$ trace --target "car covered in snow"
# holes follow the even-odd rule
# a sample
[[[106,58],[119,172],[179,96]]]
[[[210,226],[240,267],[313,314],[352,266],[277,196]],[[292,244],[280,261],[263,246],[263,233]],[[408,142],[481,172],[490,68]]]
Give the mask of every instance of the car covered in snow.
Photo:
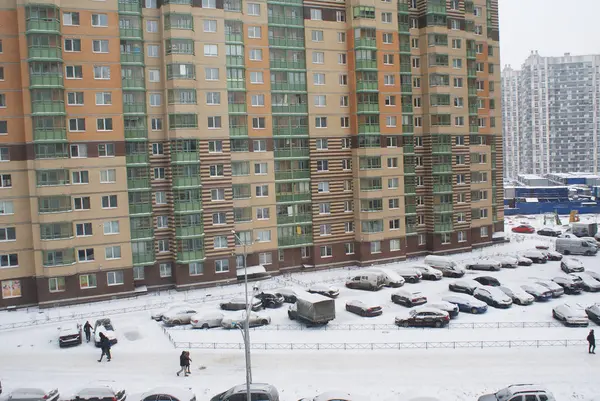
[[[110,319],[108,318],[102,318],[95,321],[93,333],[94,335],[94,342],[96,347],[100,347],[100,343],[101,339],[100,337],[100,333],[103,333],[108,339],[112,346],[118,342],[116,334],[114,328]]]
[[[551,280],[545,279],[534,279],[534,282],[546,288],[552,292],[552,296],[553,298],[557,298],[563,295],[564,294],[564,290],[562,286]]]
[[[519,259],[516,257],[508,255],[501,255],[499,256],[495,256],[494,259],[501,263],[501,267],[504,268],[517,268],[519,265]]]
[[[221,327],[221,323],[225,315],[217,311],[213,311],[207,312],[198,313],[190,317],[190,323],[193,328],[207,329],[217,327]]]
[[[490,306],[498,308],[507,308],[511,307],[513,302],[511,297],[510,297],[498,288],[494,287],[484,286],[486,287],[480,287],[476,289],[473,294],[475,298],[487,303]]]
[[[468,313],[477,314],[485,313],[488,309],[488,305],[484,302],[477,299],[470,295],[462,294],[450,294],[443,297],[442,300],[448,302],[452,303],[458,306],[460,312],[464,312]]]
[[[412,268],[399,268],[394,271],[399,275],[404,278],[406,282],[411,283],[417,283],[422,280],[423,277],[421,272],[419,270]]]
[[[558,276],[553,278],[552,281],[559,285],[563,288],[565,294],[573,295],[580,294],[582,290],[578,282],[572,278],[569,274],[565,276]]]
[[[424,258],[424,263],[436,269],[441,271],[445,277],[459,278],[465,276],[465,270],[461,267],[452,259],[446,256],[429,255]]]
[[[391,269],[385,268],[375,268],[369,270],[381,274],[384,280],[384,284],[386,287],[395,288],[402,287],[405,283],[405,279],[397,273]]]
[[[514,385],[511,385],[493,394],[487,394],[478,398],[478,401],[552,401],[556,401],[553,395],[548,390],[541,386],[533,384],[518,384]]]
[[[590,320],[597,324],[600,324],[600,303],[596,303],[589,306],[585,309],[586,314]]]
[[[537,233],[537,234],[542,236],[557,237],[562,233],[561,231],[553,228],[548,227],[544,227],[544,228],[538,230]]]
[[[71,325],[66,325],[60,328],[59,335],[59,347],[61,348],[78,345],[82,344],[82,332],[80,324],[73,324]]]
[[[385,280],[382,273],[369,271],[364,271],[359,274],[356,274],[349,277],[345,284],[347,288],[354,289],[374,291],[377,291],[383,288],[385,284]]]
[[[283,296],[285,304],[286,303],[295,303],[297,299],[297,292],[294,290],[290,288],[280,288],[276,290],[275,291],[275,292],[280,294]]]
[[[429,307],[421,307],[410,310],[406,316],[397,316],[395,319],[395,324],[402,327],[433,327],[440,328],[448,324],[450,317],[448,313],[440,309]]]
[[[198,313],[197,308],[187,307],[182,307],[180,308],[175,308],[171,309],[164,314],[162,320],[164,324],[169,325],[176,325],[189,324],[192,316]]]
[[[366,398],[348,393],[337,391],[329,391],[318,395],[313,398],[304,398],[299,401],[364,401]]]
[[[383,311],[381,306],[368,304],[362,301],[358,300],[351,300],[346,302],[345,309],[349,312],[365,317],[373,317],[381,315]]]
[[[515,233],[530,234],[531,234],[535,233],[535,229],[533,226],[526,224],[522,224],[518,226],[512,228],[511,231]]]
[[[246,311],[241,311],[234,315],[231,315],[223,318],[221,324],[222,328],[231,329],[245,326],[246,315]],[[270,324],[271,320],[270,316],[263,314],[259,314],[251,312],[249,316],[249,327],[253,327],[264,326]]]
[[[279,395],[277,390],[273,385],[262,383],[251,383],[250,385],[251,401],[279,401]],[[233,387],[226,391],[216,395],[211,398],[210,401],[241,401],[246,400],[247,389],[246,384],[241,384]]]
[[[592,292],[596,292],[600,291],[600,282],[587,273],[583,272],[581,273],[572,273],[572,275],[581,279],[581,285],[580,283],[581,288],[585,291]]]
[[[96,384],[91,384],[80,390],[75,394],[75,398],[70,401],[125,401],[127,394],[125,390],[116,388],[113,383],[107,384],[103,382]]]
[[[464,293],[472,295],[476,288],[480,287],[482,285],[475,280],[469,279],[460,279],[462,280],[457,280],[449,284],[449,290],[455,292]]]
[[[412,307],[417,305],[421,305],[427,303],[427,299],[425,295],[418,291],[414,291],[407,289],[400,289],[391,295],[392,302],[408,307]]]
[[[525,306],[530,305],[535,301],[535,297],[525,291],[517,285],[502,285],[497,288],[500,290],[512,299],[514,304]]]
[[[519,286],[525,291],[534,297],[536,301],[540,302],[541,301],[549,301],[552,297],[552,292],[547,288],[535,283],[531,282],[532,283],[526,283]]]
[[[195,394],[189,390],[182,388],[159,387],[161,388],[155,388],[141,395],[140,401],[158,401],[156,400],[165,401],[196,401]]]
[[[547,258],[545,254],[541,251],[536,249],[529,249],[531,250],[526,250],[521,252],[520,256],[522,256],[529,259],[534,263],[541,264],[543,264],[547,262]]]
[[[492,286],[496,287],[501,285],[499,280],[494,277],[490,276],[480,276],[473,279],[482,285],[487,286]]]
[[[564,257],[564,258],[561,262],[561,270],[562,270],[566,273],[582,272],[585,270],[584,265],[582,261],[576,258],[570,257]]]
[[[446,301],[437,301],[435,302],[428,302],[428,307],[439,309],[448,313],[450,317],[450,318],[454,318],[458,316],[459,314],[459,309],[457,305]]]
[[[502,266],[500,262],[494,259],[485,258],[470,262],[465,264],[465,268],[468,270],[475,270],[494,271],[500,271]]]
[[[600,273],[597,272],[592,270],[587,270],[586,273],[593,278],[598,281],[600,281]]]
[[[58,389],[53,389],[49,391],[39,388],[17,388],[10,393],[6,398],[6,400],[13,401],[58,401],[60,397]],[[1,390],[1,384],[0,387]]]
[[[566,304],[559,305],[553,308],[552,314],[555,319],[560,321],[566,326],[576,326],[585,327],[589,325],[589,320],[584,308],[578,305],[571,305],[564,303]]]
[[[558,252],[550,250],[542,250],[541,252],[545,255],[548,261],[561,261],[563,257],[563,255]]]
[[[220,308],[223,310],[236,311],[241,310],[245,310],[247,306],[246,303],[246,299],[243,297],[236,297],[229,301],[220,303]],[[259,299],[254,297],[249,300],[250,306],[253,311],[259,311],[262,307],[262,301]]]
[[[307,292],[311,293],[318,294],[331,298],[336,298],[339,294],[339,290],[337,287],[324,284],[314,284],[308,288]]]
[[[260,299],[264,308],[277,308],[283,305],[285,301],[283,295],[277,292],[264,291],[256,295],[256,298]]]
[[[424,280],[431,280],[435,281],[440,280],[443,278],[443,273],[439,270],[435,269],[428,265],[422,264],[418,265],[412,265],[409,267],[417,270],[421,273],[423,281]]]
[[[168,306],[168,307],[160,309],[156,311],[151,314],[151,318],[156,321],[161,321],[165,313],[171,310],[172,309],[187,308],[191,308],[192,307],[185,303],[173,303]]]

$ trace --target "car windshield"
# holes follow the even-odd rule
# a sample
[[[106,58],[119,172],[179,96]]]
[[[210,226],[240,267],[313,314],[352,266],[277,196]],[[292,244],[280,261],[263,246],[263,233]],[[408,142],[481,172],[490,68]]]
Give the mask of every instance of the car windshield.
[[[502,401],[507,400],[510,396],[511,394],[508,389],[503,389],[495,393],[495,395],[498,401]]]

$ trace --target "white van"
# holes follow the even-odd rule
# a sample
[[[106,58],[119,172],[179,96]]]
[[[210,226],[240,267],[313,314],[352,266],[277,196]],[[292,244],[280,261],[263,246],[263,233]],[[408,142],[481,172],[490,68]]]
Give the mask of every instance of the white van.
[[[390,287],[394,288],[401,287],[405,284],[405,279],[401,276],[395,272],[389,269],[383,268],[377,268],[375,269],[370,269],[374,272],[379,273],[383,276],[384,280],[384,284],[386,287]]]
[[[592,244],[589,240],[578,238],[557,238],[555,246],[556,251],[562,254],[567,255],[573,254],[574,255],[585,255],[589,256],[594,255],[598,252],[598,248],[596,244]]]
[[[450,277],[459,278],[465,275],[465,270],[457,265],[453,260],[447,257],[434,255],[429,255],[424,258],[424,263],[432,267],[441,271],[445,277]]]
[[[382,273],[366,271],[351,277],[347,280],[346,285],[347,288],[356,289],[376,291],[380,290],[385,285],[385,280]]]

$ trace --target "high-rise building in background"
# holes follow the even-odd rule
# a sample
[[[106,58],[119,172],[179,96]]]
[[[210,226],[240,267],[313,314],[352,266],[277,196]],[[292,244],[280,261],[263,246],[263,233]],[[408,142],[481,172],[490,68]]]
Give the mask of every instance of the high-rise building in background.
[[[568,53],[561,57],[543,57],[533,51],[517,72],[507,65],[502,72],[503,108],[503,128],[505,140],[505,178],[514,179],[518,173],[537,174],[575,172],[598,172],[598,143],[600,107],[600,56],[573,56]]]
[[[244,264],[276,273],[304,267],[359,265],[401,260],[410,255],[466,250],[490,242],[495,231],[503,231],[502,151],[497,0],[399,0],[353,1],[283,0],[4,0],[0,15],[0,175],[0,306],[80,300],[130,293],[145,288],[206,286],[235,280]]]

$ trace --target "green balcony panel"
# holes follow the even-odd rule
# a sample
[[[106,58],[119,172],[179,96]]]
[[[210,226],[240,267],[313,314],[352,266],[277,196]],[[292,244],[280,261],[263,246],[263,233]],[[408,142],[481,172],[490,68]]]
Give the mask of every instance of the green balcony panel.
[[[298,236],[286,237],[278,237],[278,243],[279,247],[286,247],[301,246],[308,245],[312,244],[313,239],[312,235],[296,235]]]
[[[310,150],[307,148],[295,148],[293,149],[278,149],[274,150],[274,158],[308,158],[310,155]]]
[[[436,193],[451,193],[452,191],[452,184],[434,184],[433,187],[433,192]]]
[[[66,141],[67,137],[66,136],[66,129],[55,128],[57,129],[46,130],[42,129],[34,129],[34,141],[38,142],[59,142]]]
[[[408,3],[403,3],[399,1],[398,2],[397,7],[398,13],[404,14],[408,14],[409,12],[409,7]]]
[[[414,145],[410,144],[404,144],[403,146],[403,150],[404,154],[414,154]]]
[[[140,153],[136,154],[126,155],[126,164],[130,165],[131,164],[148,164],[149,162],[149,157],[147,153]]]
[[[195,261],[201,261],[205,259],[205,257],[204,250],[196,250],[194,251],[186,251],[178,252],[177,255],[177,263],[183,263]]]
[[[30,75],[30,86],[38,88],[39,87],[64,87],[63,75],[58,73],[55,74]]]
[[[376,38],[363,37],[361,38],[356,38],[355,41],[355,48],[371,48],[376,49],[377,47]]]
[[[401,93],[406,94],[412,93],[412,84],[402,84],[401,87]]]
[[[174,205],[174,211],[177,213],[195,212],[202,211],[202,202],[200,201],[184,202],[180,202],[176,201]]]
[[[409,33],[410,31],[410,27],[408,23],[406,23],[400,22],[402,23],[398,23],[398,31],[404,33]]]
[[[274,25],[291,26],[304,26],[304,22],[302,17],[285,16],[277,15],[270,15],[268,18],[268,24]]]
[[[122,83],[123,89],[138,90],[144,90],[145,88],[145,83],[144,78],[138,77],[132,78],[134,77],[130,78],[122,78]]]
[[[136,53],[121,53],[121,63],[126,64],[143,64],[144,62],[144,53],[138,52]]]
[[[241,80],[228,80],[227,83],[227,89],[230,90],[245,90],[245,81]]]
[[[360,82],[360,81],[356,83],[356,90],[359,91],[378,91],[378,84],[377,82],[365,81]]]
[[[281,69],[285,70],[289,69],[296,70],[302,70],[306,69],[306,64],[305,60],[300,60],[296,61],[290,60],[280,60],[274,59],[276,60],[270,60],[270,69]]]
[[[130,215],[149,214],[153,213],[152,212],[152,205],[149,203],[143,203],[138,204],[129,204],[129,211]]]
[[[477,133],[479,132],[479,128],[478,125],[469,125],[469,132],[472,133]]]
[[[289,92],[287,91],[296,92],[306,92],[307,90],[307,85],[304,83],[296,83],[298,84],[292,83],[272,82],[271,85],[271,90],[274,91],[284,91]]]
[[[478,107],[475,105],[471,106],[471,104],[468,108],[470,116],[471,115],[477,115],[478,113]]]
[[[275,171],[275,180],[297,180],[310,179],[310,171],[308,170],[295,170],[293,171]]]
[[[438,154],[443,153],[450,153],[452,152],[452,148],[450,144],[433,144],[432,147],[432,153]]]
[[[440,5],[428,4],[427,7],[427,13],[434,14],[440,14],[445,15],[446,13],[446,8],[444,5]]]
[[[58,60],[62,60],[62,55],[60,47],[47,47],[33,46],[29,46],[28,51],[28,58],[31,60],[40,60],[45,61]]]
[[[476,74],[477,74],[476,70],[473,68],[468,68],[467,70],[467,74],[468,78],[476,78]]]
[[[32,114],[42,114],[46,115],[51,114],[65,114],[64,101],[32,101],[31,105],[32,107]]]
[[[243,43],[243,35],[240,33],[226,33],[225,36],[226,42],[231,43]]]
[[[408,214],[416,214],[416,205],[405,205],[405,213]]]
[[[379,111],[379,104],[377,103],[358,103],[357,106],[357,112],[360,113],[378,113]]]
[[[453,205],[450,203],[445,203],[443,204],[435,204],[434,207],[434,212],[437,213],[452,213],[453,209]]]
[[[414,131],[414,125],[410,124],[403,124],[402,127],[402,133],[413,133]]]
[[[378,68],[377,65],[377,60],[356,60],[355,64],[355,68],[358,70],[368,69],[372,69],[376,70]]]
[[[271,4],[291,5],[299,5],[299,6],[303,5],[303,0],[268,0],[268,3]]]
[[[153,228],[145,228],[143,229],[132,229],[130,230],[132,239],[146,239],[153,238],[154,236],[154,232]]]
[[[230,126],[229,129],[229,133],[231,137],[247,137],[248,135],[248,130],[247,126]]]
[[[145,252],[147,253],[133,253],[132,256],[132,261],[134,265],[144,265],[153,264],[155,261],[155,257],[154,253],[150,252]]]
[[[121,0],[118,4],[118,9],[119,13],[126,14],[141,14],[141,5],[139,1],[140,0],[130,1],[125,1]]]
[[[410,44],[406,43],[401,43],[400,46],[400,52],[403,53],[411,53],[411,49]]]
[[[244,56],[226,56],[226,66],[231,67],[240,66],[244,67]]]
[[[125,128],[124,132],[125,134],[125,139],[128,140],[142,140],[146,141],[148,137],[147,128]]]
[[[179,237],[187,237],[200,236],[204,235],[204,229],[203,225],[193,225],[195,226],[176,227],[176,236]]]
[[[312,215],[310,214],[298,214],[300,215],[295,215],[291,216],[287,215],[278,215],[277,218],[277,223],[278,225],[289,224],[308,223],[312,222]]]
[[[471,50],[467,49],[467,58],[475,59],[476,57],[476,52],[475,50]]]
[[[415,225],[406,225],[405,231],[407,235],[414,234],[418,233],[417,232],[417,229]]]
[[[40,19],[26,19],[26,33],[49,33],[60,34],[60,21],[57,19],[48,19],[44,20]]]
[[[477,88],[473,85],[469,85],[468,90],[468,96],[471,97],[476,97],[478,95],[477,92]]]
[[[196,187],[202,186],[201,185],[201,180],[199,176],[191,177],[176,177],[176,176],[172,178],[173,186],[175,188]]]
[[[311,193],[296,193],[292,194],[285,193],[281,194],[277,194],[276,197],[276,202],[283,203],[297,202],[301,202],[310,201],[311,199]]]
[[[123,106],[123,110],[124,114],[145,114],[146,112],[146,104],[144,103],[124,103]]]
[[[434,232],[451,232],[453,231],[453,227],[452,223],[437,223],[435,224],[434,225]]]
[[[450,164],[434,164],[432,167],[433,174],[434,173],[452,173],[452,165]]]
[[[308,136],[308,127],[306,126],[290,127],[284,127],[278,126],[280,127],[274,127],[273,130],[273,136]]]
[[[405,165],[403,169],[404,174],[415,174],[415,166],[409,165]]]
[[[412,194],[416,193],[416,187],[415,185],[411,185],[405,184],[404,189],[405,194]]]
[[[412,72],[412,68],[410,64],[402,63],[400,65],[400,72],[403,73],[410,73]]]
[[[128,179],[127,181],[128,189],[134,190],[150,189],[151,187],[151,182],[149,178],[138,178],[136,179]]]
[[[240,103],[236,104],[228,104],[228,112],[231,114],[242,114],[247,113],[247,104],[245,103]]]
[[[277,47],[294,48],[304,48],[305,44],[304,39],[299,38],[293,39],[295,38],[277,37],[269,37],[269,45]]]
[[[308,105],[306,104],[298,104],[296,105],[273,105],[272,108],[272,113],[287,114],[307,114],[308,112]]]
[[[411,104],[403,104],[402,107],[402,112],[405,113],[413,113],[413,105]]]
[[[380,126],[378,125],[373,125],[359,124],[359,131],[357,131],[361,134],[375,133],[379,133],[380,131]]]
[[[142,29],[140,28],[120,28],[119,32],[121,40],[122,39],[127,39],[142,40],[143,36]]]
[[[197,152],[174,152],[172,153],[171,154],[171,159],[173,163],[199,163],[199,156]]]

